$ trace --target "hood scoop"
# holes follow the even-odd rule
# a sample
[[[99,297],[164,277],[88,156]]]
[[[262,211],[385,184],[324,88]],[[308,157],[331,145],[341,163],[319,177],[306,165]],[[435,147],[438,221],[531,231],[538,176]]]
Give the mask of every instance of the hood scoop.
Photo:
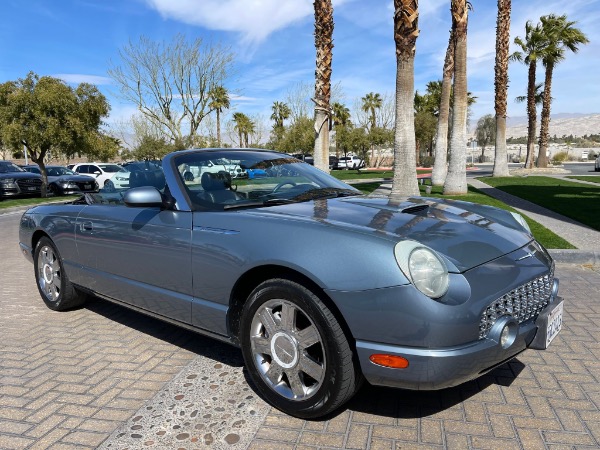
[[[428,211],[429,207],[429,205],[425,204],[420,204],[422,205],[417,205],[411,206],[401,210],[401,213],[404,213],[416,215],[426,215]]]

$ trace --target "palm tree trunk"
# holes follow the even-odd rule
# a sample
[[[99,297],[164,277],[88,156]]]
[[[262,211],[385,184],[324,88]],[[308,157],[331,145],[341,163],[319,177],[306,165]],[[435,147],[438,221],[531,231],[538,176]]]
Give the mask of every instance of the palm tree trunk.
[[[220,123],[220,114],[219,109],[216,109],[216,120],[217,142],[217,146],[219,147],[221,146],[221,142]]]
[[[551,97],[552,77],[554,64],[549,61],[546,65],[544,91],[541,116],[541,122],[539,144],[538,167],[547,167],[548,163],[547,155],[549,132]]]
[[[450,154],[448,172],[443,190],[444,195],[458,195],[467,193],[466,168],[466,127],[468,103],[467,78],[467,32],[468,6],[466,0],[452,0],[452,9],[455,51],[453,92],[454,98],[452,120],[452,134],[450,144]]]
[[[451,32],[445,59],[443,74],[441,96],[438,119],[436,140],[434,165],[432,172],[432,184],[435,186],[441,186],[444,184],[447,174],[448,133],[448,126],[452,77],[454,66],[454,50],[453,37]]]
[[[508,79],[508,67],[511,13],[511,0],[498,0],[498,4],[496,44],[495,77],[495,104],[496,126],[495,155],[494,161],[493,176],[498,177],[509,176],[509,171],[507,158],[506,133],[507,97]]]
[[[316,69],[315,74],[315,123],[314,166],[329,173],[329,131],[332,61],[333,42],[332,35],[334,27],[332,0],[314,0],[315,22]]]
[[[529,169],[533,168],[533,162],[535,158],[535,140],[537,121],[537,115],[535,97],[536,60],[532,60],[529,64],[528,77],[527,111],[528,119],[528,129],[527,152],[526,162],[525,167]]]
[[[414,113],[414,64],[416,40],[418,35],[418,0],[394,0],[395,11],[394,18],[394,36],[396,47],[397,70],[396,79],[396,106],[394,148],[394,167],[391,196],[403,195],[420,195],[416,175]]]

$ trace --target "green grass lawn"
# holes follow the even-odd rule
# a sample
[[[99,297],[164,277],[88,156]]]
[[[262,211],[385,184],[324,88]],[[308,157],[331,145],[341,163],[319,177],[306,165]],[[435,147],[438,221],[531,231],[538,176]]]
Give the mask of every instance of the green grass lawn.
[[[600,176],[569,176],[565,178],[573,179],[577,179],[578,180],[591,182],[600,184]]]
[[[492,206],[514,212],[518,212],[504,203],[485,194],[472,186],[468,187],[468,194],[456,196],[446,196],[442,195],[442,187],[434,186],[431,194],[425,194],[425,186],[420,186],[421,194],[424,196],[458,200],[467,201],[480,204]],[[529,226],[533,235],[537,241],[547,248],[556,249],[574,249],[575,247],[567,241],[532,219],[522,214]]]
[[[492,186],[573,219],[600,231],[600,186],[587,185],[562,179],[539,176],[531,176],[527,177],[512,177],[498,178],[486,177],[481,180]]]
[[[0,200],[0,209],[3,209],[11,207],[28,206],[32,206],[45,203],[51,202],[70,201],[78,196],[64,196],[62,197],[34,198],[30,198],[10,199]]]
[[[331,175],[340,180],[349,180],[372,179],[382,179],[386,178],[391,179],[393,175],[393,171],[386,171],[363,169],[359,171],[355,170],[334,170],[330,171]],[[417,174],[431,173],[431,170],[426,170],[421,169],[417,170]]]

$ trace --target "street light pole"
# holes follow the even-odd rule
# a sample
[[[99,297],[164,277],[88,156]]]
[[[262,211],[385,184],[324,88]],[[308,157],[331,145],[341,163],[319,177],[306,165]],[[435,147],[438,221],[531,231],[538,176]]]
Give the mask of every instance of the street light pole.
[[[28,154],[26,145],[23,145],[24,151],[25,161],[25,165],[28,165]]]

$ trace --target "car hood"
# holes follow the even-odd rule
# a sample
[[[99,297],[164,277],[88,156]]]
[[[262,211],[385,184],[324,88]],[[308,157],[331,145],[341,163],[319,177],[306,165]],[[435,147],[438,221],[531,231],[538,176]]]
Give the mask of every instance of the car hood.
[[[394,241],[408,239],[417,241],[434,249],[442,254],[462,272],[500,257],[526,245],[533,240],[532,236],[521,227],[509,212],[492,207],[467,202],[419,197],[394,200],[386,198],[360,196],[334,199],[325,199],[247,211],[252,214],[275,215],[321,223],[361,233],[373,234]]]
[[[48,176],[48,182],[74,182],[93,183],[95,180],[95,178],[85,175],[63,175],[59,176]]]
[[[24,179],[41,179],[41,175],[28,172],[10,172],[8,173],[0,173],[0,178],[7,179],[5,178]]]

